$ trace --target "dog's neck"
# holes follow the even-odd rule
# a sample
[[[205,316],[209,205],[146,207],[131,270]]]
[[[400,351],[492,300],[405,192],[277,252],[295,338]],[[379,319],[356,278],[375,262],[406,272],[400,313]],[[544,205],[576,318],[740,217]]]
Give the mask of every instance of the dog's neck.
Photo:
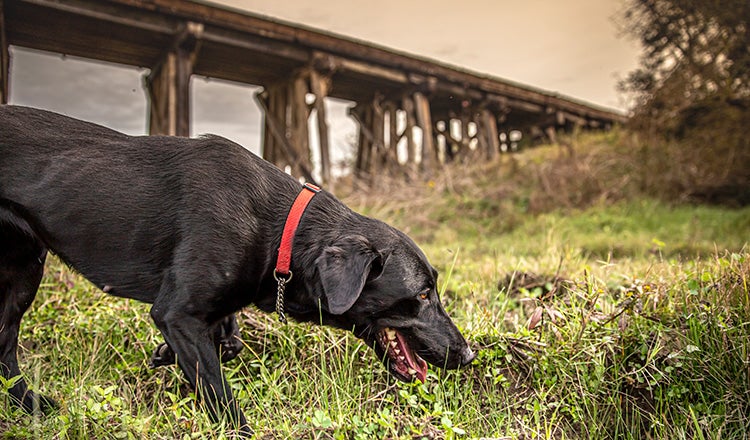
[[[329,324],[333,316],[328,314],[321,306],[323,300],[318,292],[313,291],[311,287],[317,285],[317,276],[316,261],[323,253],[326,247],[331,246],[339,236],[352,229],[354,224],[361,222],[363,217],[355,213],[330,194],[325,192],[319,192],[310,202],[299,224],[292,248],[291,270],[294,276],[287,286],[284,296],[284,307],[287,313],[296,320],[318,323]]]
[[[287,284],[292,280],[293,274],[291,270],[291,263],[293,248],[293,244],[296,234],[298,226],[311,200],[320,192],[320,188],[312,184],[305,184],[303,188],[297,195],[287,216],[282,233],[274,272],[274,277],[277,282],[277,292],[275,304],[275,309],[281,322],[286,324],[284,297]]]
[[[292,205],[286,219],[282,233],[278,253],[275,272],[277,277],[282,282],[291,276],[290,267],[294,240],[299,223],[313,197],[320,192],[320,188],[309,183],[304,185],[303,189],[299,192]]]

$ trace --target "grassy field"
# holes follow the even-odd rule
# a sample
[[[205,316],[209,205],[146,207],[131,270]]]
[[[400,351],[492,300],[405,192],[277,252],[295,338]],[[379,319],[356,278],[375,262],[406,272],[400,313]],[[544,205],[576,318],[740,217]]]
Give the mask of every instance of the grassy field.
[[[259,439],[485,438],[532,439],[745,439],[750,435],[750,210],[665,203],[645,197],[590,196],[588,202],[539,208],[545,188],[533,164],[558,154],[557,149],[540,149],[477,170],[450,169],[442,178],[397,189],[389,186],[378,192],[342,194],[356,210],[384,219],[412,235],[439,270],[443,303],[480,355],[471,367],[450,373],[431,368],[426,384],[399,384],[388,376],[371,350],[345,332],[298,324],[281,325],[272,317],[250,309],[240,315],[246,349],[224,369]],[[10,405],[5,394],[0,395],[0,438],[121,439],[226,438],[227,434],[207,420],[176,367],[151,370],[147,365],[153,347],[161,340],[142,304],[107,296],[52,259],[38,295],[22,326],[20,357],[27,381],[62,404],[60,413],[40,419],[25,415]]]

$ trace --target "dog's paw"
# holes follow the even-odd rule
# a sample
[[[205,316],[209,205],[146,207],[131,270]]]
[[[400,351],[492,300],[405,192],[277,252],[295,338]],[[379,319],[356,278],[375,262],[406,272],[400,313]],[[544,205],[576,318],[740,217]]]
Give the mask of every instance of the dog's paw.
[[[237,357],[243,346],[242,342],[239,338],[234,335],[230,335],[229,337],[221,340],[220,343],[220,358],[222,363],[225,363]]]
[[[150,368],[155,368],[161,366],[166,366],[176,364],[175,355],[172,349],[165,343],[160,343],[156,348],[150,360],[149,365]]]
[[[237,357],[243,346],[237,322],[235,315],[229,315],[222,320],[215,329],[214,336],[214,342],[216,346],[218,354],[223,364]]]

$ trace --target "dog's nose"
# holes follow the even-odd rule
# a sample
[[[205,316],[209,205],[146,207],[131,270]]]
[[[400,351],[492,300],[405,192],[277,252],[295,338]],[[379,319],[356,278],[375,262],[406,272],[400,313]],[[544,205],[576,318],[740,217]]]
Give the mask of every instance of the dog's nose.
[[[461,366],[465,366],[470,364],[475,358],[476,357],[476,353],[467,345],[461,354]]]

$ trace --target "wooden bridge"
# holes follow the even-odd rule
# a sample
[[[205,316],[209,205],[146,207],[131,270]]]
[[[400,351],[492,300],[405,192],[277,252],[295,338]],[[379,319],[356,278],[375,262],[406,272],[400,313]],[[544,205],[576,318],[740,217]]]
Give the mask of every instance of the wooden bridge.
[[[150,102],[149,133],[188,136],[190,119],[190,79],[192,74],[264,87],[255,98],[265,113],[263,156],[281,167],[291,167],[292,173],[313,181],[309,125],[310,115],[317,112],[317,133],[320,162],[320,177],[325,183],[331,180],[331,164],[324,98],[333,97],[356,102],[350,114],[360,125],[355,171],[362,174],[416,170],[430,171],[449,161],[472,156],[496,157],[509,143],[510,132],[519,131],[525,136],[552,136],[559,130],[606,128],[625,120],[622,114],[566,97],[347,38],[201,2],[184,0],[0,0],[0,101],[7,102],[9,85],[9,45],[41,50],[151,69],[144,82]]]

